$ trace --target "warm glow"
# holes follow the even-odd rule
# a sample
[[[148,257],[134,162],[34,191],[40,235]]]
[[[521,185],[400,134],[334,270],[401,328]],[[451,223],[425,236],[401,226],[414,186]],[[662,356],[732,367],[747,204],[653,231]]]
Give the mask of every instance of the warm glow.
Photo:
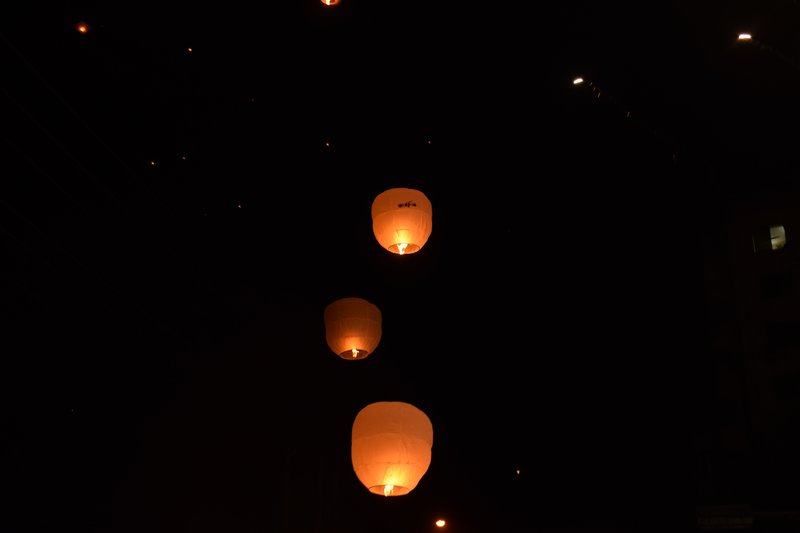
[[[520,470],[518,468],[516,471],[517,476],[518,475],[520,474]]]
[[[351,458],[354,471],[360,482],[373,494],[396,497],[406,495],[415,488],[427,471],[431,463],[431,453],[433,441],[433,430],[431,422],[425,413],[409,403],[395,401],[383,401],[369,404],[358,413],[353,423],[352,432]]]
[[[432,205],[430,201],[421,191],[408,188],[393,188],[383,192],[374,199],[371,210],[373,225],[373,233],[381,247],[394,254],[401,255],[408,255],[418,252],[428,240],[432,231]]]
[[[380,341],[382,332],[381,313],[378,307],[364,299],[351,297],[339,299],[325,307],[324,314],[326,341],[331,350],[340,357],[350,361],[363,359],[375,351]]]
[[[573,81],[573,84],[576,85],[583,83],[584,79],[580,77],[576,77]]]
[[[84,34],[88,33],[89,29],[89,25],[84,22],[80,22],[75,25],[76,32],[77,30],[79,33]]]
[[[743,41],[751,40],[752,38],[751,34],[747,33],[740,33],[738,36],[738,40]]]
[[[445,521],[446,520],[440,519],[435,522],[435,524],[436,526],[442,528],[440,527],[444,527],[446,523]]]
[[[192,52],[192,48],[190,47],[188,48],[187,49],[188,52]]]
[[[323,4],[324,4],[327,6],[331,6],[339,4],[340,0],[321,0]]]

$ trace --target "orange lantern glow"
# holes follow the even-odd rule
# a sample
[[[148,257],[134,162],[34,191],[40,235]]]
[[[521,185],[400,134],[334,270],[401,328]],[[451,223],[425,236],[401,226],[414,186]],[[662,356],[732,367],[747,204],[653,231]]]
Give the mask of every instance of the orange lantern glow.
[[[375,198],[372,205],[373,232],[380,245],[387,250],[398,255],[411,254],[420,250],[430,237],[432,230],[432,205],[428,198],[419,190],[404,188],[394,188],[384,191]]]
[[[377,306],[361,298],[349,297],[334,301],[325,308],[324,317],[327,343],[331,350],[343,359],[354,360],[363,359],[375,351],[380,341],[382,333],[382,317],[381,312]]]
[[[416,407],[408,403],[393,401],[370,403],[358,413],[353,423],[351,453],[353,468],[359,480],[371,493],[387,496],[399,496],[408,494],[415,488],[430,466],[433,437],[433,428],[428,416]]]
[[[338,5],[340,2],[340,0],[321,0],[323,4],[324,4],[327,6],[331,6]]]

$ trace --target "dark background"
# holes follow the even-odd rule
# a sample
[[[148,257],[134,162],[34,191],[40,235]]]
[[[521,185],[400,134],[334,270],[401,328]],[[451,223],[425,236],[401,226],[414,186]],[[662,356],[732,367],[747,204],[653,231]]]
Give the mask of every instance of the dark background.
[[[2,470],[4,531],[176,531],[385,532],[430,531],[440,515],[454,532],[577,530],[674,531],[693,529],[699,516],[743,505],[757,530],[791,528],[798,505],[797,360],[796,257],[791,233],[796,201],[800,6],[791,1],[667,2],[438,3],[346,0],[334,7],[306,0],[255,4],[69,2],[6,7],[2,22],[0,237],[2,260]],[[432,466],[413,493],[396,499],[371,495],[355,478],[349,456],[351,422],[363,405],[380,400],[409,401],[427,413],[435,427]],[[433,204],[433,233],[421,252],[401,258],[380,249],[371,232],[370,205],[377,193],[397,186],[423,190]],[[324,305],[346,295],[366,298],[383,311],[383,338],[375,353],[358,363],[340,360],[324,344]],[[787,246],[763,261],[748,248],[754,233],[773,223],[786,224]],[[751,282],[779,297],[777,310],[767,307]],[[753,32],[753,42],[736,42],[741,31]],[[73,27],[82,20],[91,26],[85,35]]]

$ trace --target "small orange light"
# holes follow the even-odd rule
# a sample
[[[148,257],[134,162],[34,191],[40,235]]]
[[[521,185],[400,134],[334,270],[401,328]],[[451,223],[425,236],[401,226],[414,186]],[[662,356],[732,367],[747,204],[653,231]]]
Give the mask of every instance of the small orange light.
[[[518,468],[516,471],[517,476],[518,475],[520,475],[520,471]]]
[[[752,35],[748,33],[740,33],[738,36],[738,40],[741,41],[747,41],[752,39]]]
[[[192,52],[193,51],[191,47],[188,47],[186,50],[189,52]]]
[[[154,166],[156,165],[156,161],[152,160],[149,161],[150,166]]]
[[[443,519],[438,519],[437,521],[436,519],[435,525],[440,528],[444,527],[446,525],[446,521]]]
[[[340,2],[340,0],[321,0],[324,5],[329,6],[338,5]]]
[[[77,31],[82,34],[87,34],[90,28],[88,24],[84,22],[78,22],[75,26],[76,31]]]
[[[325,142],[325,146],[328,147],[330,147],[330,145],[331,147],[330,142]]]
[[[576,85],[583,83],[584,81],[582,77],[577,77],[573,80],[573,84]]]

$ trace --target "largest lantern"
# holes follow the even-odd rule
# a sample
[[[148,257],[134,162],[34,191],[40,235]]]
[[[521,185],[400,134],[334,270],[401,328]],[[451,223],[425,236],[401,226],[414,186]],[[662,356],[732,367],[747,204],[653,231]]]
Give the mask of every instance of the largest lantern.
[[[419,190],[407,188],[392,188],[381,193],[374,199],[371,210],[373,225],[373,232],[378,242],[384,249],[399,255],[412,254],[419,251],[426,243],[432,232],[432,205],[428,198]]]
[[[429,418],[424,412],[409,403],[393,401],[385,401],[369,404],[358,413],[353,423],[351,452],[353,468],[360,482],[372,493],[387,496],[399,496],[408,494],[415,488],[430,466],[433,437],[433,429]]]

